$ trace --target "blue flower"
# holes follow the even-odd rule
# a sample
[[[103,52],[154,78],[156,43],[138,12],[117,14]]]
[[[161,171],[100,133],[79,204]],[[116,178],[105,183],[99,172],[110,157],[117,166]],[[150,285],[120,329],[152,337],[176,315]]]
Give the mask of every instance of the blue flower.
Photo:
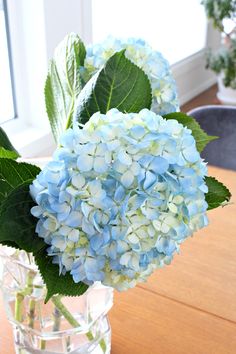
[[[123,40],[114,38],[110,36],[104,41],[98,44],[91,45],[87,47],[87,52],[83,69],[81,73],[86,83],[106,62],[114,53],[125,49],[125,56],[129,59],[143,70],[149,78],[151,84],[153,100],[152,105],[152,111],[162,115],[179,110],[179,106],[175,81],[173,78],[168,61],[164,58],[160,52],[154,50],[144,41],[140,39],[130,38]]]
[[[37,205],[32,208],[32,214],[39,219],[35,230],[48,246],[48,253],[54,263],[58,264],[60,273],[70,272],[75,282],[83,281],[88,284],[99,281],[106,285],[122,290],[135,286],[137,282],[144,281],[156,269],[170,263],[174,255],[179,249],[181,243],[195,231],[207,225],[205,193],[208,191],[204,179],[207,169],[196,148],[196,144],[191,132],[176,121],[166,119],[146,109],[138,113],[124,114],[113,108],[107,114],[95,113],[81,130],[77,126],[65,132],[61,138],[61,145],[54,154],[54,158],[41,172],[31,186],[31,194]]]

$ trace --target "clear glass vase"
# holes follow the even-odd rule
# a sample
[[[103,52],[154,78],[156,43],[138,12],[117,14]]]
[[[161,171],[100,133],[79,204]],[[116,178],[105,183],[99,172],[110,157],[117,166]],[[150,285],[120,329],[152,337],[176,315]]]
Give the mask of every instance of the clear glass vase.
[[[8,318],[13,325],[16,354],[40,354],[63,353],[84,354],[88,353],[93,354],[109,354],[111,346],[111,331],[107,315],[113,303],[113,292],[112,288],[106,287],[97,282],[86,291],[82,296],[76,297],[62,297],[57,295],[52,297],[46,305],[44,302],[46,294],[46,289],[32,256],[22,251],[17,251],[10,255],[6,253],[2,254],[2,262],[0,279],[4,302]]]

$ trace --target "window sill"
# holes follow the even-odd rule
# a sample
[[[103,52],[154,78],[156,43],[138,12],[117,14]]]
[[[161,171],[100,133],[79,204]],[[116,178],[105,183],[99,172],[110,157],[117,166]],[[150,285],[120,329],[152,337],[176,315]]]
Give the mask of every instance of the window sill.
[[[205,66],[206,56],[204,49],[181,61],[172,65],[172,72],[177,84],[179,100],[181,105],[185,104],[187,102],[216,83],[216,75],[209,70],[206,70]]]
[[[35,157],[48,156],[52,154],[56,146],[52,134],[50,130],[34,127],[27,125],[17,124],[21,122],[9,122],[3,125],[3,128],[6,132],[13,145],[19,152],[23,158],[31,158]]]

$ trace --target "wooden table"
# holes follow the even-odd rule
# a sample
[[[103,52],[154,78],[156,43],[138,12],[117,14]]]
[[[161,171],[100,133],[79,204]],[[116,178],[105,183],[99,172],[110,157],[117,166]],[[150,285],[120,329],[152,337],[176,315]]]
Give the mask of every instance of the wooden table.
[[[229,187],[233,195],[232,200],[235,204],[209,212],[210,226],[200,231],[182,245],[181,254],[176,256],[172,265],[156,272],[148,281],[127,292],[115,294],[115,303],[110,315],[110,320],[112,328],[112,354],[229,354],[236,354],[236,172],[210,167],[210,174],[215,176]],[[12,334],[10,326],[6,319],[2,303],[0,303],[0,354],[13,354]]]

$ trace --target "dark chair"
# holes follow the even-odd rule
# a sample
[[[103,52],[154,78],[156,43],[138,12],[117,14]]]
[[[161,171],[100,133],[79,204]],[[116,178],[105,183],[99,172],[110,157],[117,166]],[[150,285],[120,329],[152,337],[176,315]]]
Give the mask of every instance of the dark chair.
[[[202,106],[194,109],[188,112],[188,114],[194,117],[205,131],[207,133],[210,135],[214,135],[220,138],[209,143],[201,155],[204,158],[212,165],[218,166],[223,168],[236,170],[236,107],[232,106]]]

